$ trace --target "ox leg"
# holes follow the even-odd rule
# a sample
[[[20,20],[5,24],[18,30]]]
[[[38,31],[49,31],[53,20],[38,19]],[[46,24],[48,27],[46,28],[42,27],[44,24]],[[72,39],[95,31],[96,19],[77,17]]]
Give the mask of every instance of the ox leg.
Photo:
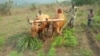
[[[38,36],[41,40],[42,39],[41,36],[41,32],[38,32]]]
[[[59,27],[57,30],[57,36],[60,35],[62,35],[61,30]]]
[[[53,39],[54,33],[54,29],[52,29],[51,38],[52,41]]]
[[[42,40],[45,41],[44,30],[41,32],[42,36]]]
[[[62,34],[62,32],[63,28],[60,28],[59,33],[61,36]]]

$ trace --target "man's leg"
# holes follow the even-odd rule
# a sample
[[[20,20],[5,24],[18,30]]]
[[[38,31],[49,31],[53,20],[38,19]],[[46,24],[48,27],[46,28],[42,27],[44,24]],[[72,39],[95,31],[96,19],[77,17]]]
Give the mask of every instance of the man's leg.
[[[88,27],[92,26],[91,25],[91,19],[88,19]]]

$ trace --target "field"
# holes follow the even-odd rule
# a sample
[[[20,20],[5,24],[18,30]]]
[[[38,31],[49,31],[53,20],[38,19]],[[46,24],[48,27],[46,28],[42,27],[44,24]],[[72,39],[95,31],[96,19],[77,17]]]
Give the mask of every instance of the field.
[[[87,24],[87,11],[90,6],[85,5],[85,6],[78,7],[78,11],[76,20],[75,21],[75,25],[73,29],[69,29],[67,25],[63,31],[63,35],[65,36],[54,36],[52,41],[49,37],[45,42],[43,42],[40,40],[36,39],[34,40],[30,39],[31,36],[30,32],[30,28],[31,26],[27,21],[26,17],[28,16],[30,19],[34,19],[34,18],[36,15],[39,9],[37,9],[33,11],[32,11],[28,8],[17,8],[12,10],[12,15],[6,16],[0,16],[0,56],[100,56],[100,18],[99,20],[100,16],[100,9],[95,5],[91,5],[97,9],[94,9],[95,14],[93,22],[93,26],[92,27],[88,27]],[[43,6],[39,8],[43,8],[43,13],[49,14],[49,15],[53,17],[55,14],[55,10],[60,6],[47,7],[49,6]],[[22,47],[18,47],[16,46],[20,45],[20,44],[22,40],[22,43],[24,38],[27,38],[26,41],[26,42],[31,41],[33,41],[33,42],[36,41],[37,44],[35,45],[33,44],[32,46],[34,47],[27,48],[28,46],[28,44],[25,45],[25,48],[24,46]],[[70,6],[64,6],[62,5],[64,10],[68,10]],[[68,15],[68,13],[65,13],[67,19],[69,18]],[[22,50],[22,51],[19,50],[23,49]],[[29,39],[28,41],[27,39]],[[29,45],[31,45],[30,43]],[[30,37],[28,38],[27,37]]]

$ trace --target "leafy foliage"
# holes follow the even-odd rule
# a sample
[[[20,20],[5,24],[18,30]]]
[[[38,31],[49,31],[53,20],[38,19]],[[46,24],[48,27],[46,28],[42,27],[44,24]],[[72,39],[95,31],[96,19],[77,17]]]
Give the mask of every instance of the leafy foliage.
[[[18,51],[12,51],[6,56],[23,56],[23,54],[21,53],[16,52]]]

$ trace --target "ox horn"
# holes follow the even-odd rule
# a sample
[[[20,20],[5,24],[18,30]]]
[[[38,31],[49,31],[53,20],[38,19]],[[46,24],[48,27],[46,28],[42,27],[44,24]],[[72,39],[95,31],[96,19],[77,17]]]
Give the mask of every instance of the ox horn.
[[[33,22],[33,20],[30,20],[28,16],[27,18],[27,22],[30,24],[34,23]]]

